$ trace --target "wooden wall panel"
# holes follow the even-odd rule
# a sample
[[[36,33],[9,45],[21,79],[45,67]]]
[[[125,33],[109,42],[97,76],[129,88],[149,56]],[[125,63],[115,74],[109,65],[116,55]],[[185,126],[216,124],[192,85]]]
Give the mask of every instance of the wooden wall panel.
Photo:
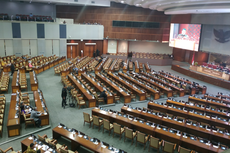
[[[78,43],[78,48],[76,50],[75,54],[79,56],[81,55],[81,50],[83,50],[84,52],[85,48],[85,43],[96,43],[95,50],[99,49],[98,50],[100,51],[100,55],[104,54],[103,53],[103,40],[82,40],[84,41],[76,40],[67,40],[67,43]],[[87,53],[87,55],[94,56],[93,55],[93,54],[91,55],[91,53]]]
[[[178,15],[172,15],[171,18],[171,23],[186,23],[184,24],[188,23],[191,23],[191,14],[180,14]]]
[[[173,52],[174,60],[184,62],[189,62],[187,63],[192,64],[193,53],[195,53],[194,60],[194,62],[198,62],[198,64],[202,64],[204,62],[208,62],[209,53],[203,52],[198,52],[187,50],[177,48],[173,48]]]
[[[98,22],[104,25],[104,38],[108,36],[111,39],[126,39],[149,40],[156,40],[163,41],[163,33],[164,35],[164,41],[168,41],[169,38],[167,34],[169,30],[170,26],[170,15],[165,15],[164,12],[160,12],[148,9],[140,8],[123,4],[115,3],[112,2],[110,7],[83,6],[56,6],[56,14],[57,18],[70,18],[74,19],[74,23],[78,23],[89,22],[91,23]],[[160,29],[152,29],[130,28],[121,28],[112,26],[112,20],[129,21],[155,22],[160,22]]]
[[[103,54],[106,54],[108,51],[108,40],[106,39],[104,40],[103,41]]]

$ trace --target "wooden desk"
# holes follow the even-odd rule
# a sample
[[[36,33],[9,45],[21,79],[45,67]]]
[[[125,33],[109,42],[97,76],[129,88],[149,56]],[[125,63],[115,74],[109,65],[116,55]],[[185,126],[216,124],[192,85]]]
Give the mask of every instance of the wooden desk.
[[[148,79],[150,82],[150,79],[157,81],[167,86],[168,86],[174,90],[176,90],[179,94],[180,97],[183,97],[185,94],[185,90],[182,88],[180,88],[176,86],[170,84],[159,79],[152,76],[151,74],[142,72],[141,74],[144,75],[144,76],[150,78]]]
[[[224,99],[223,99],[220,97],[216,97],[208,95],[205,94],[204,97],[208,97],[206,98],[218,101],[222,101],[227,104],[230,104],[230,100]]]
[[[104,148],[102,146],[100,142],[98,145],[97,145],[90,141],[91,138],[89,136],[89,140],[84,139],[86,138],[80,137],[76,134],[74,136],[73,133],[66,130],[62,128],[59,128],[58,126],[54,128],[53,128],[52,132],[53,134],[53,138],[56,139],[60,137],[63,137],[71,141],[71,150],[76,150],[79,145],[80,145],[96,153],[114,153],[107,148],[108,147]]]
[[[151,72],[151,69],[148,62],[144,64],[146,72],[148,73]]]
[[[110,72],[114,72],[114,70],[115,66],[118,61],[118,59],[115,59],[110,66],[108,70]]]
[[[208,110],[205,106],[204,108],[198,107],[194,105],[193,106],[186,103],[183,103],[167,99],[169,100],[165,101],[168,103],[166,104],[171,104],[175,106],[178,106],[185,107],[185,108],[199,111],[204,112],[209,114],[218,116],[226,118],[229,118],[230,120],[230,115],[226,114],[228,113],[219,112],[215,110],[216,111],[209,109]]]
[[[102,92],[104,89],[95,82],[95,80],[94,80],[86,74],[82,74],[81,76],[83,76],[81,77],[85,79],[85,81],[94,86],[96,91]],[[107,104],[110,104],[114,103],[114,96],[109,94],[107,94]]]
[[[209,131],[205,129],[195,126],[186,124],[186,122],[183,122],[181,123],[177,121],[151,114],[147,112],[142,111],[142,110],[140,111],[130,108],[126,106],[124,106],[121,108],[121,112],[125,112],[123,113],[128,114],[135,116],[133,117],[138,117],[152,122],[166,126],[170,128],[173,128],[187,133],[195,135],[200,137],[205,138],[209,140],[212,140],[220,142],[224,144],[229,141],[230,141],[230,136],[229,136],[225,134],[218,133],[211,130]]]
[[[120,76],[125,78],[138,86],[140,86],[140,87],[145,89],[147,91],[152,95],[154,95],[154,99],[159,99],[160,97],[159,91],[157,91],[149,87],[148,87],[145,85],[141,83],[136,81],[135,79],[130,77],[125,74],[127,73],[123,73],[119,72],[118,75],[120,75]]]
[[[84,100],[88,100],[88,106],[91,107],[95,107],[96,105],[96,100],[93,96],[89,94],[85,88],[84,89],[80,83],[78,83],[78,82],[72,75],[68,74],[68,80],[70,80],[75,87],[75,88],[79,89],[80,94],[82,94],[84,99]]]
[[[190,95],[188,100],[192,102],[196,102],[203,103],[203,104],[213,106],[220,107],[228,109],[230,109],[230,105],[222,103],[214,102],[210,100],[202,99],[191,96]]]
[[[188,111],[186,112],[181,109],[182,110],[174,109],[176,108],[171,108],[166,105],[162,105],[149,102],[148,104],[148,108],[151,109],[157,110],[162,112],[172,114],[176,116],[180,116],[188,119],[196,120],[198,122],[203,122],[214,126],[218,126],[228,129],[226,130],[230,130],[230,123],[222,121],[223,120],[214,119],[210,117],[210,118],[193,113],[192,113]]]
[[[106,58],[102,58],[104,59],[99,63],[95,69],[95,73],[97,73],[101,71],[102,69],[102,68],[109,58],[107,56]]]
[[[167,94],[167,97],[172,97],[173,96],[172,91],[173,93],[172,89],[170,89],[164,86],[162,86],[155,82],[151,81],[151,79],[144,77],[143,76],[139,74],[138,77],[136,74],[134,78],[139,78],[151,84],[156,87],[160,88],[161,90],[162,91]]]
[[[13,75],[12,82],[11,87],[12,85],[12,93],[16,93],[16,91],[19,91],[19,84],[16,82],[17,78],[17,71],[15,71]]]
[[[184,80],[181,78],[171,75],[168,74],[164,72],[160,71],[158,72],[164,75],[166,75],[177,80],[182,81],[180,82],[185,82],[191,85],[192,83],[193,82]],[[207,90],[207,87],[205,86],[202,87],[200,84],[199,86],[197,86],[202,93],[203,94],[205,94]],[[179,72],[180,73],[181,73],[185,75],[187,75],[187,73],[191,74],[188,72],[190,71],[184,68],[181,69],[184,69]],[[178,72],[177,69],[176,67],[175,69],[175,65],[172,65],[172,68],[170,69],[174,70]],[[189,76],[194,78],[192,75],[189,75]],[[196,78],[196,79],[201,80],[197,78]],[[206,82],[205,80],[204,82]],[[185,71],[187,72],[184,72]]]
[[[95,74],[96,78],[97,78],[113,88],[116,92],[117,90],[117,94],[124,97],[124,103],[130,103],[131,101],[131,96],[132,95],[128,94],[122,90],[120,89],[122,88],[120,88],[116,85],[108,80],[107,79],[107,78],[98,73]]]
[[[37,111],[39,111],[43,113],[45,112],[48,114],[43,114],[40,116],[39,117],[41,120],[41,126],[48,125],[49,125],[49,114],[47,106],[46,108],[46,103],[44,97],[42,96],[42,101],[43,99],[44,106],[42,104],[42,102],[40,98],[39,93],[38,91],[33,91],[34,100],[35,102],[35,106],[37,107]],[[41,93],[41,95],[44,95],[42,93]],[[42,108],[45,107],[45,111],[44,108]]]
[[[129,61],[128,65],[129,69],[129,71],[133,71],[133,62]]]
[[[135,64],[135,72],[138,73],[139,73],[140,69],[139,68],[139,63],[136,59]]]
[[[123,70],[124,73],[126,73],[128,69],[129,60],[127,58],[124,63]]]
[[[142,101],[146,99],[146,94],[147,93],[143,92],[137,88],[135,88],[130,84],[129,84],[125,81],[117,76],[110,72],[108,72],[108,76],[109,75],[113,78],[120,83],[125,86],[134,93],[138,95],[139,96],[139,100]]]
[[[208,146],[198,141],[191,141],[191,139],[189,138],[183,138],[183,135],[179,136],[174,133],[171,133],[162,129],[158,129],[157,127],[152,127],[148,125],[147,126],[145,121],[144,123],[137,122],[131,119],[125,118],[127,117],[120,116],[114,113],[106,112],[108,111],[101,110],[97,108],[94,108],[92,111],[92,115],[96,115],[97,116],[108,120],[112,123],[114,122],[130,128],[133,129],[135,129],[139,131],[153,136],[159,138],[172,142],[177,143],[177,144],[182,146],[191,148],[191,146],[195,148],[194,150],[204,153],[211,153],[222,152],[224,151],[219,148],[214,148],[212,145]]]
[[[26,73],[26,68],[24,67],[20,67],[17,69],[21,72],[19,73]]]
[[[33,68],[33,70],[34,70],[36,74],[38,74],[44,71],[43,68],[43,66],[41,66],[37,67],[39,66]]]
[[[11,71],[10,68],[11,66],[7,64],[8,65],[3,67],[3,72],[10,72]]]
[[[211,69],[204,67],[200,66],[196,66],[190,65],[190,69],[194,71],[195,71],[211,76],[219,78],[224,80],[229,81],[230,77],[230,75],[225,73],[226,72],[219,71],[213,70],[215,69]]]
[[[8,133],[8,137],[16,136],[20,135],[20,127],[21,129],[20,122],[20,115],[18,112],[18,118],[15,118],[15,116],[17,112],[17,110],[15,110],[17,102],[16,101],[16,93],[12,93],[11,96],[11,100],[9,110],[8,116],[7,127]],[[19,112],[19,108],[18,106],[18,110]]]
[[[36,76],[35,75],[36,83],[34,79],[34,75],[33,71],[29,73],[30,75],[30,79],[31,89],[32,91],[36,91],[38,88],[38,81],[37,83],[38,80]]]

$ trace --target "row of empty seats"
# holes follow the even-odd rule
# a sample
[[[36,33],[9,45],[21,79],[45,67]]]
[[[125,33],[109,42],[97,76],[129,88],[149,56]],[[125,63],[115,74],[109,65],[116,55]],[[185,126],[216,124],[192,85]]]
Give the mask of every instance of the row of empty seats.
[[[91,118],[90,114],[83,112],[84,122],[84,126],[86,122],[90,124],[89,127],[91,127],[91,123],[93,123],[92,128],[94,128],[94,126],[98,126],[98,130],[99,132],[101,125],[103,128],[103,134],[105,129],[106,130],[109,131],[109,136],[111,132],[113,129],[113,138],[115,133],[121,137],[118,139],[121,139],[123,132],[124,134],[124,143],[126,139],[131,139],[132,141],[131,145],[132,145],[135,138],[136,138],[136,147],[138,142],[139,143],[144,144],[144,150],[148,141],[149,143],[149,150],[148,148],[149,152],[151,147],[152,148],[157,149],[158,153],[162,145],[162,152],[173,153],[175,149],[176,151],[176,144],[171,143],[167,141],[161,140],[158,138],[154,137],[150,135],[146,135],[146,134],[133,129],[131,129],[127,127],[123,127],[120,125],[114,122],[115,123],[111,123],[106,119],[101,119],[97,116],[93,115]],[[186,149],[180,146],[178,148],[178,152],[181,153],[195,153],[194,151]],[[119,112],[122,114],[124,113]]]

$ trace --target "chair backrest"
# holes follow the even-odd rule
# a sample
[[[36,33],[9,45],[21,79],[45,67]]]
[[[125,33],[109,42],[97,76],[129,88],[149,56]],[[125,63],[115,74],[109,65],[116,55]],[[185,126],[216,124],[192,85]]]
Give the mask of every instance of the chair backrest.
[[[94,125],[99,125],[99,118],[97,116],[93,116],[93,121]]]
[[[108,120],[104,119],[103,120],[103,124],[104,128],[109,130],[110,128],[110,122]]]
[[[191,153],[191,150],[183,148],[184,147],[180,147],[179,153]]]
[[[60,148],[60,152],[63,153],[68,153],[68,150],[66,150],[62,148]]]
[[[145,143],[145,134],[142,133],[138,131],[137,134],[137,140],[138,142]]]
[[[48,141],[49,146],[56,149],[56,145],[52,142]]]
[[[133,137],[133,130],[128,128],[125,128],[125,137],[132,139]]]
[[[163,150],[164,151],[168,153],[173,153],[174,149],[174,144],[166,141],[164,141],[164,145]]]
[[[159,139],[151,136],[150,139],[150,146],[154,147],[155,148],[159,148]]]
[[[90,115],[87,113],[83,112],[84,120],[85,121],[90,122]]]
[[[43,136],[38,135],[39,142],[40,141],[45,142],[45,138],[41,137]]]
[[[117,133],[121,133],[121,126],[115,123],[113,123],[114,127],[114,132]]]

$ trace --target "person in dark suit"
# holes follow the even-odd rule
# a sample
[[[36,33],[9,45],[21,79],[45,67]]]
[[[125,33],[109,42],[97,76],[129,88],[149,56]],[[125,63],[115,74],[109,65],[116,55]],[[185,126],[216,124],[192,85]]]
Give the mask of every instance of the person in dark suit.
[[[11,63],[11,77],[13,75],[15,68],[13,63]]]
[[[39,112],[37,111],[37,107],[34,107],[34,108],[31,112],[30,118],[34,119],[35,122],[38,127],[41,127],[41,119],[38,117],[41,116],[41,112]]]
[[[100,54],[100,52],[97,48],[96,52],[96,56],[99,56]]]
[[[103,97],[104,99],[104,101],[107,105],[107,93],[106,95],[105,91],[106,90],[102,91],[99,97]]]
[[[226,66],[226,64],[224,62],[220,62],[220,67],[221,65],[224,69]]]
[[[64,84],[64,88],[63,86],[61,95],[62,99],[62,107],[65,109],[66,104],[67,106],[66,102],[67,92],[67,88]]]
[[[93,52],[93,56],[95,59],[96,55],[96,51]]]

